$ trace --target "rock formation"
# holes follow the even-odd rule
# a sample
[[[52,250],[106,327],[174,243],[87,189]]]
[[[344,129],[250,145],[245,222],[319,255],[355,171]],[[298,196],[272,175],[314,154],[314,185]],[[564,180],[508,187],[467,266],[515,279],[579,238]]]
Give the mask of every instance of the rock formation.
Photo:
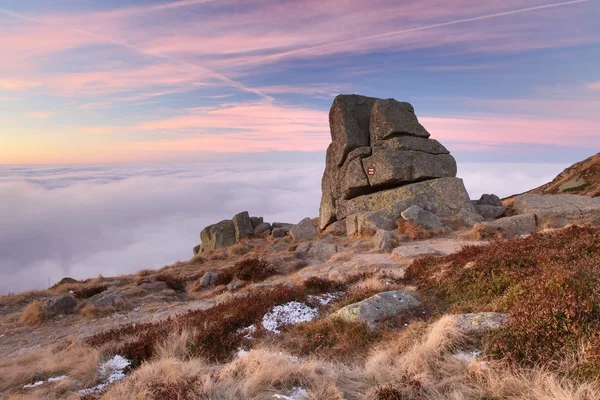
[[[412,105],[392,99],[380,99],[356,95],[339,95],[334,100],[329,116],[332,141],[327,150],[326,165],[322,180],[322,194],[319,225],[322,230],[333,223],[350,217],[352,223],[356,221],[358,213],[384,211],[386,224],[376,224],[376,228],[393,229],[392,225],[404,210],[412,206],[418,206],[442,218],[456,217],[467,226],[483,220],[472,205],[461,179],[455,178],[457,169],[455,160],[444,146],[430,137],[429,133],[419,122]],[[354,230],[355,226],[350,226],[349,233]]]

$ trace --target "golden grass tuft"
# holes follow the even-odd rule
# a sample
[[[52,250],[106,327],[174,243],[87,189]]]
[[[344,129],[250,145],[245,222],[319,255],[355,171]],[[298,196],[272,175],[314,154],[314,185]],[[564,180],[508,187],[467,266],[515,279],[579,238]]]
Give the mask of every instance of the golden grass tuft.
[[[29,325],[38,325],[43,323],[47,320],[47,316],[45,311],[43,302],[40,300],[34,300],[25,307],[20,316],[19,321],[24,324]]]

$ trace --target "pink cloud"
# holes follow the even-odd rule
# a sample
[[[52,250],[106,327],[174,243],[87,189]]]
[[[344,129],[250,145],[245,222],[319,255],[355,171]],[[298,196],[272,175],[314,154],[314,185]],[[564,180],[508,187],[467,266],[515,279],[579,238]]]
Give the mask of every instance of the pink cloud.
[[[600,81],[598,82],[594,82],[590,84],[589,83],[589,88],[593,89],[600,90]]]
[[[39,119],[45,119],[50,118],[58,114],[56,112],[48,111],[39,111],[37,112],[29,112],[24,114],[26,118]]]
[[[0,79],[0,90],[19,90],[28,89],[40,86],[40,83],[38,82],[26,80],[6,79]]]

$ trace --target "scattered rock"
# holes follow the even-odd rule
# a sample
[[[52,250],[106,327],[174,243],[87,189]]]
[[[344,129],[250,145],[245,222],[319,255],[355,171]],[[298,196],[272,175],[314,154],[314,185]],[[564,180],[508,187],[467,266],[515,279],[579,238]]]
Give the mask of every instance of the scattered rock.
[[[442,228],[442,224],[441,219],[437,216],[429,212],[418,206],[412,206],[407,209],[401,213],[403,219],[420,227],[426,229],[438,229]]]
[[[289,244],[283,241],[274,245],[269,251],[269,253],[274,253],[281,250],[286,249],[288,248]]]
[[[272,233],[271,233],[274,238],[279,238],[287,236],[290,230],[290,228],[286,227],[275,227],[274,229],[273,227]]]
[[[234,292],[244,287],[247,283],[248,282],[244,281],[238,279],[234,279],[226,286],[228,291]]]
[[[165,282],[159,281],[152,281],[149,280],[145,281],[141,281],[139,285],[140,289],[145,293],[153,293],[160,292],[166,290],[171,290]]]
[[[334,236],[342,236],[346,235],[347,231],[346,221],[336,221],[330,225],[325,229],[325,233],[329,233],[333,235]]]
[[[103,292],[95,295],[86,300],[85,303],[91,305],[95,306],[99,308],[103,308],[116,307],[122,304],[126,304],[127,302],[126,298],[123,294],[119,292],[114,288],[111,288]]]
[[[407,243],[395,248],[392,252],[392,257],[405,258],[410,258],[428,255],[444,255],[444,253],[424,244],[411,243]]]
[[[271,226],[269,223],[265,223],[263,222],[255,227],[254,232],[255,234],[260,235],[271,231]]]
[[[202,251],[213,250],[230,246],[236,244],[236,233],[233,221],[229,220],[224,220],[216,224],[211,225],[203,229],[201,233]]]
[[[193,248],[193,252],[194,256],[199,254],[200,253],[202,248],[202,244],[200,244],[198,245]]]
[[[272,228],[285,228],[289,230],[290,229],[294,226],[294,224],[286,223],[275,222],[271,224]]]
[[[375,327],[387,319],[395,317],[410,317],[424,310],[424,305],[411,295],[403,291],[390,291],[377,294],[363,301],[346,306],[331,315],[350,321],[364,321],[371,327]]]
[[[264,221],[263,217],[251,217],[251,220],[253,228],[255,229],[264,222]]]
[[[536,232],[537,228],[536,222],[536,218],[534,214],[522,214],[509,217],[503,218],[490,222],[483,223],[483,225],[492,229],[493,230],[500,230],[504,237],[509,238],[532,234]]]
[[[47,315],[51,317],[61,314],[68,314],[74,311],[75,307],[77,306],[77,302],[75,298],[69,294],[65,294],[60,296],[55,297],[48,300],[44,304],[44,309]]]
[[[389,231],[379,229],[373,237],[374,247],[382,251],[392,250],[394,247],[393,243],[394,239],[392,233]]]
[[[212,287],[215,283],[218,276],[218,272],[216,271],[207,271],[202,277],[200,282],[200,286],[204,288]]]
[[[488,219],[495,219],[501,217],[506,212],[507,208],[503,206],[481,205],[474,205],[476,210],[483,218]]]
[[[569,224],[583,224],[600,225],[600,197],[593,198],[586,196],[562,194],[558,195],[525,194],[514,198],[513,207],[517,214],[535,214],[538,224],[542,228],[558,228],[563,227]]]
[[[338,250],[336,245],[331,243],[327,243],[322,241],[320,241],[313,244],[310,249],[308,253],[310,257],[316,258],[323,262],[329,260]]]
[[[254,232],[254,228],[252,224],[252,221],[247,210],[234,216],[232,220],[234,227],[236,239],[239,241],[242,238],[246,237],[250,235]]]
[[[501,200],[497,195],[493,194],[483,194],[480,198],[479,200],[475,201],[475,205],[479,205],[480,206],[484,205],[497,207],[501,207],[504,205],[503,204]]]
[[[309,256],[309,252],[312,246],[312,243],[308,242],[303,242],[305,243],[301,243],[296,247],[295,252],[295,254],[297,258],[305,258]]]
[[[305,218],[290,229],[289,233],[294,240],[299,241],[310,240],[319,236],[310,218]]]
[[[456,326],[462,331],[466,333],[473,333],[477,334],[484,333],[501,328],[504,325],[508,322],[509,314],[494,312],[483,312],[481,313],[475,313],[459,314],[455,316]]]

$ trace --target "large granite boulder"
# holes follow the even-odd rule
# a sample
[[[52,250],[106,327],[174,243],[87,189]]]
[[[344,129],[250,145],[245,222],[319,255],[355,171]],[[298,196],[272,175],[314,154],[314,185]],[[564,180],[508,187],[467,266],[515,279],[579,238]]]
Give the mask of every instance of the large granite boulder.
[[[254,233],[254,228],[250,217],[248,212],[245,211],[238,214],[233,217],[232,221],[234,225],[236,239],[239,241],[242,238],[247,237]]]
[[[313,224],[311,218],[305,218],[296,225],[291,228],[289,232],[292,239],[297,241],[310,240],[319,236]]]
[[[401,213],[402,218],[408,222],[412,223],[424,229],[432,230],[435,229],[439,229],[443,226],[440,218],[436,215],[429,212],[425,210],[419,206],[415,205],[408,208]]]
[[[568,194],[554,195],[525,194],[514,198],[513,207],[518,214],[534,214],[537,220],[538,226],[542,228],[559,228],[571,224],[583,224],[600,225],[600,197],[592,197],[577,195],[566,195]]]
[[[47,315],[51,317],[61,314],[68,314],[74,311],[74,310],[77,305],[77,301],[71,294],[65,294],[60,296],[55,297],[48,300],[44,303],[44,310]]]
[[[430,134],[419,122],[411,104],[390,99],[379,99],[355,95],[341,95],[336,97],[330,111],[330,126],[332,141],[327,150],[325,170],[321,181],[322,193],[318,226],[323,230],[336,221],[341,221],[354,214],[384,210],[385,222],[381,222],[383,215],[371,215],[369,219],[381,221],[373,224],[375,229],[392,229],[401,212],[410,206],[417,205],[441,218],[457,216],[468,225],[483,221],[471,203],[461,180],[451,185],[444,181],[433,186],[445,187],[443,194],[424,188],[428,193],[420,195],[421,184],[447,178],[456,179],[457,168],[455,160],[444,146],[437,141],[429,138]],[[432,203],[444,202],[439,198],[429,200],[430,195],[440,195],[457,200],[447,200],[453,205],[442,209],[441,215]],[[358,230],[358,219],[353,216],[353,220],[346,223],[349,235]],[[393,190],[420,184],[400,195]]]
[[[201,231],[202,251],[213,250],[230,246],[236,244],[236,235],[235,226],[232,220],[224,220],[216,224],[210,225]]]
[[[537,229],[536,216],[533,214],[522,214],[513,216],[502,218],[490,222],[486,222],[482,225],[490,234],[498,231],[506,238],[510,238],[529,235],[535,233]]]
[[[423,304],[407,292],[401,291],[390,291],[377,294],[363,301],[346,306],[331,315],[348,321],[361,321],[366,323],[371,327],[375,327],[388,319],[396,317],[403,317],[408,318],[416,315],[424,310]]]

